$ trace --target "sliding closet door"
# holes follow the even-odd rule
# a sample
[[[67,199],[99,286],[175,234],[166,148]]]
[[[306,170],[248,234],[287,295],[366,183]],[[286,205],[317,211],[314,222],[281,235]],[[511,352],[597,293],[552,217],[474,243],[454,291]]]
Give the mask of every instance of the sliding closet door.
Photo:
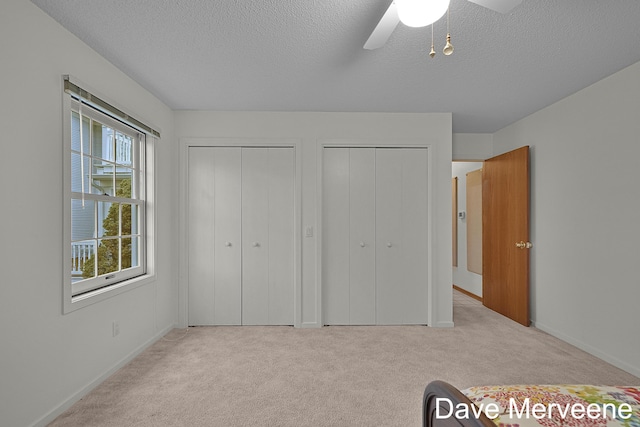
[[[428,165],[427,150],[418,148],[328,148],[324,150],[323,251],[323,293],[325,324],[427,324],[428,272],[427,236]]]
[[[293,325],[295,315],[294,311],[295,262],[295,160],[295,152],[293,148],[269,148],[269,155],[270,176],[269,185],[269,284],[269,318],[267,324],[276,325]]]
[[[398,321],[405,324],[426,324],[428,320],[428,212],[428,166],[427,149],[402,149],[403,172],[402,179],[402,243],[402,267],[404,283],[402,294],[402,315],[397,317]]]
[[[376,324],[375,300],[375,148],[331,148],[324,150],[324,217],[325,229],[323,278],[324,308],[324,323],[336,325]]]
[[[294,241],[294,154],[292,148],[242,148],[242,155],[242,290],[242,325],[293,325],[294,309]]]
[[[191,147],[189,151],[189,217],[188,242],[189,256],[189,325],[292,325],[294,321],[294,202],[295,160],[293,148],[207,147]]]
[[[379,149],[376,156],[376,260],[377,323],[382,324],[427,324],[427,275],[428,271],[427,240],[427,149]]]
[[[372,148],[350,148],[349,189],[350,195],[349,206],[349,258],[350,262],[349,281],[349,298],[350,324],[376,324],[376,304],[375,273],[376,269],[375,226],[376,222],[375,203],[376,197],[375,164],[376,150]]]
[[[350,271],[350,219],[349,210],[350,198],[349,173],[350,165],[348,148],[329,148],[323,150],[324,159],[323,182],[323,261],[322,280],[324,323],[330,325],[350,325],[349,307],[350,297],[349,283]]]
[[[241,301],[241,284],[242,280],[241,271],[241,211],[240,207],[241,183],[241,151],[237,148],[215,148],[214,178],[215,204],[213,213],[214,223],[214,279],[215,289],[214,302],[215,324],[229,324],[236,325],[241,323],[240,305]]]
[[[189,151],[189,215],[189,262],[188,266],[189,282],[189,325],[208,325],[241,324],[241,152],[239,148],[215,147],[191,147]]]
[[[403,226],[402,159],[402,151],[398,149],[378,149],[376,157],[376,260],[377,319],[379,324],[399,324],[403,309],[404,276],[402,259],[403,253],[402,230]]]
[[[205,149],[195,148],[189,148],[189,172],[188,176],[189,198],[188,215],[189,255],[188,264],[189,286],[188,293],[189,315],[189,325],[195,325],[214,324],[214,310],[209,308],[213,306],[214,296],[214,288],[212,281],[214,267],[212,262],[214,251],[213,239],[214,231],[211,215],[214,205],[214,170],[209,165],[213,160],[212,152]]]

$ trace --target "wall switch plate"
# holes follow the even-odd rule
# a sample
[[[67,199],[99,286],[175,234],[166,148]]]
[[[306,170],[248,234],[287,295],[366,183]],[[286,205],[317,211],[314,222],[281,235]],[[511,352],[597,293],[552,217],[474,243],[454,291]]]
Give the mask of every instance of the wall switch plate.
[[[115,337],[118,335],[119,335],[120,331],[119,323],[115,321],[114,321],[112,325],[112,336]]]
[[[306,226],[305,233],[305,237],[313,237],[313,227],[309,227],[311,226],[307,227]]]

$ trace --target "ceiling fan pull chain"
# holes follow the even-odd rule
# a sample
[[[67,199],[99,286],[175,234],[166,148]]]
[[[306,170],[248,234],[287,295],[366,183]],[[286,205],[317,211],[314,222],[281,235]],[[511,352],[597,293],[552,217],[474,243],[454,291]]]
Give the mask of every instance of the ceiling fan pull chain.
[[[434,49],[434,37],[433,22],[431,25],[431,50],[429,54],[429,55],[432,59],[436,54],[435,50]]]
[[[454,48],[450,41],[451,41],[451,39],[449,27],[449,8],[448,7],[447,12],[447,34],[445,48],[444,46],[443,52],[445,56],[448,56],[452,54],[454,50]]]

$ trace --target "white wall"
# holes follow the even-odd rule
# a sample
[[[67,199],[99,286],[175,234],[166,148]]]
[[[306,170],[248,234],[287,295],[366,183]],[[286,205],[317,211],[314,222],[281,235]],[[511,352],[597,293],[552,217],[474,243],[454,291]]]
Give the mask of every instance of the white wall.
[[[493,134],[465,133],[453,133],[452,150],[452,156],[453,160],[458,161],[485,160],[493,156]]]
[[[435,254],[433,258],[434,285],[432,319],[431,326],[452,326],[451,282],[451,194],[450,190],[451,168],[451,114],[322,113],[210,112],[178,111],[175,116],[176,138],[183,140],[187,138],[292,138],[302,140],[302,228],[312,226],[317,232],[319,228],[318,213],[318,156],[323,142],[338,140],[347,141],[396,144],[424,142],[432,145],[434,189],[436,188],[433,224]],[[302,238],[302,279],[301,326],[313,327],[321,326],[320,309],[321,296],[318,280],[318,254],[319,232],[312,238]],[[185,295],[187,283],[181,279],[182,295]],[[183,303],[181,321],[186,324]]]
[[[496,155],[524,145],[531,146],[531,240],[534,245],[531,256],[532,319],[537,327],[588,351],[640,377],[640,352],[639,325],[640,280],[638,275],[640,230],[638,219],[640,200],[638,161],[640,157],[640,62],[629,67],[538,112],[496,133],[493,142]]]
[[[457,229],[458,259],[458,266],[453,268],[453,282],[456,286],[482,298],[482,275],[472,272],[467,269],[467,220],[465,215],[464,219],[457,219],[458,231]],[[452,167],[452,177],[458,177],[458,212],[464,211],[466,214],[466,173],[483,168],[483,162],[453,162]]]
[[[177,310],[176,271],[173,266],[175,187],[173,183],[176,151],[173,141],[173,112],[64,29],[30,2],[23,0],[3,0],[0,4],[0,45],[2,92],[0,106],[1,151],[0,158],[1,201],[0,218],[0,343],[0,424],[10,426],[44,425],[114,368],[175,324]],[[158,145],[157,166],[162,171],[157,185],[158,255],[157,279],[152,283],[62,316],[62,214],[63,210],[62,167],[62,74],[71,74],[116,102],[133,115],[138,115],[161,129],[164,138]],[[112,337],[112,321],[120,322],[120,336]]]

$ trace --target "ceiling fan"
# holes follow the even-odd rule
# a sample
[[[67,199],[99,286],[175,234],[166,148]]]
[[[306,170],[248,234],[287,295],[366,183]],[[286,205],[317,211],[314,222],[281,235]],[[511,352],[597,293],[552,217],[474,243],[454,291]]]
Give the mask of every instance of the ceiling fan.
[[[364,45],[364,49],[371,50],[382,47],[386,42],[398,24],[401,20],[398,8],[398,3],[407,2],[404,0],[394,0],[385,13]],[[523,1],[521,0],[467,0],[479,5],[503,14],[508,12]],[[433,20],[438,20],[446,11],[449,3],[447,0],[444,10]],[[431,24],[429,23],[421,25],[419,24],[409,26],[423,26]],[[422,0],[423,4],[432,0]],[[403,18],[402,20],[405,24],[409,25]],[[414,0],[413,3],[417,2]]]

